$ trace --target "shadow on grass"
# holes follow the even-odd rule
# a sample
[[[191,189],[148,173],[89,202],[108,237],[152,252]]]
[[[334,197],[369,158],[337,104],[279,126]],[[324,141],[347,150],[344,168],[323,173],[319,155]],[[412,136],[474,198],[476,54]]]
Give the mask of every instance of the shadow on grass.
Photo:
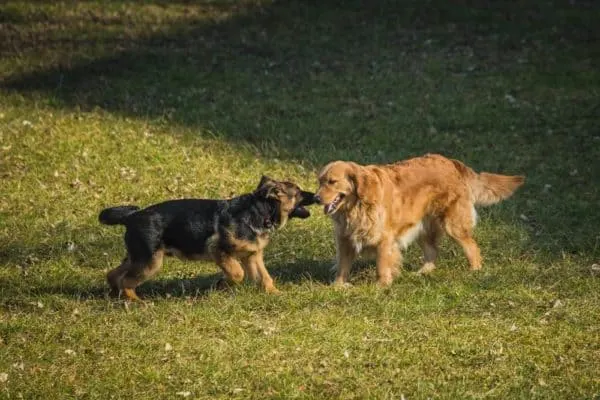
[[[70,241],[66,241],[57,243],[47,243],[31,246],[24,245],[20,246],[0,247],[0,264],[13,266],[17,266],[24,269],[35,268],[36,265],[46,262],[55,261],[61,258],[70,258],[74,264],[84,268],[89,268],[96,269],[105,267],[98,264],[97,251],[103,248],[111,248],[114,242],[107,238],[102,240],[86,243],[80,243],[74,244]],[[93,255],[93,259],[89,258]]]
[[[189,7],[190,12],[165,24],[144,20],[143,2],[132,2],[141,19],[135,20],[128,9],[108,15],[90,5],[90,14],[83,12],[65,19],[41,12],[26,15],[14,9],[1,18],[13,28],[0,47],[9,57],[42,50],[57,59],[41,68],[2,77],[2,88],[22,94],[39,94],[53,107],[88,111],[98,108],[120,115],[191,128],[201,136],[217,137],[234,145],[253,146],[262,157],[302,161],[313,167],[337,158],[368,162],[387,162],[426,152],[440,152],[466,161],[477,169],[528,175],[528,185],[511,201],[515,205],[497,209],[504,220],[515,219],[524,214],[533,246],[557,254],[565,250],[600,256],[596,226],[600,225],[600,215],[588,211],[600,202],[600,191],[591,184],[600,173],[596,118],[600,103],[591,88],[600,87],[600,76],[594,69],[600,54],[591,44],[600,36],[600,7],[594,2],[524,1],[516,8],[512,2],[378,0],[369,2],[357,1],[289,1],[258,3],[174,3],[172,7]],[[49,30],[22,35],[31,19],[48,24]],[[216,19],[195,11],[216,6],[215,13],[232,13],[227,18]],[[66,36],[49,28],[60,22],[70,34]],[[167,14],[171,7],[157,1]],[[157,33],[151,33],[154,24],[160,28]],[[112,30],[104,27],[117,21]],[[82,25],[88,36],[80,35]]]
[[[177,298],[200,298],[205,296],[213,290],[217,290],[216,285],[223,275],[219,272],[205,274],[200,273],[192,278],[176,278],[162,279],[160,273],[154,278],[142,284],[136,291],[143,300]],[[316,282],[328,284],[331,280],[330,264],[326,265],[313,260],[297,260],[289,264],[275,264],[269,270],[277,285],[289,283]],[[118,300],[118,297],[111,295],[107,284],[89,286],[83,283],[79,285],[67,283],[58,285],[50,285],[38,284],[30,289],[37,295],[57,295],[82,300],[105,299]],[[2,304],[8,307],[14,307],[19,305],[21,301],[11,301],[9,295],[11,291],[10,286],[15,284],[12,280],[0,282],[0,288],[4,288],[3,293],[6,299]],[[260,290],[259,286],[246,280],[243,284]],[[222,290],[229,290],[235,292],[236,287]],[[214,266],[216,272],[219,268]],[[14,297],[19,297],[16,293]]]
[[[337,1],[288,1],[256,5],[210,2],[210,7],[218,7],[233,15],[217,22],[203,15],[176,19],[157,34],[128,35],[109,31],[101,25],[90,24],[90,16],[84,13],[66,21],[67,29],[88,24],[98,41],[81,41],[78,35],[56,38],[74,50],[66,52],[63,59],[41,69],[5,77],[2,87],[23,93],[42,92],[55,106],[91,110],[98,107],[114,113],[194,127],[202,134],[210,134],[235,143],[242,142],[279,153],[264,156],[284,156],[316,163],[343,156],[365,162],[389,161],[424,151],[438,151],[485,160],[490,157],[477,156],[475,149],[464,149],[464,142],[489,153],[502,146],[483,132],[488,129],[529,129],[552,117],[539,112],[532,119],[531,111],[506,107],[505,94],[518,89],[505,82],[527,71],[526,66],[558,61],[557,46],[575,56],[590,49],[578,42],[600,33],[592,18],[598,7],[582,4],[525,2],[517,9],[508,2],[381,1],[347,1],[341,6]],[[52,35],[39,35],[33,43],[19,37],[13,45],[43,50],[45,45],[60,54],[63,49],[52,47]],[[599,104],[581,104],[572,120],[582,116],[589,120]],[[17,29],[29,18],[43,18],[43,14],[26,17],[13,13],[5,16]],[[495,152],[491,166],[511,166],[514,158]],[[533,131],[520,133],[524,142],[544,140]],[[103,15],[90,7],[98,22],[111,22],[116,17]],[[481,102],[483,96],[498,95],[503,104]],[[535,70],[542,80],[551,78],[555,71]],[[461,132],[462,140],[449,139],[442,131]],[[147,32],[147,22],[141,21],[131,29]],[[532,56],[525,64],[514,61],[526,53]],[[60,17],[47,15],[47,24],[60,22]],[[496,74],[500,88],[485,81]],[[506,122],[492,117],[509,116],[514,120]],[[119,16],[117,22],[128,22],[127,14]],[[465,107],[474,107],[476,112],[465,113]],[[13,52],[8,40],[5,51]],[[494,113],[498,106],[505,115]],[[106,53],[105,47],[119,49]]]

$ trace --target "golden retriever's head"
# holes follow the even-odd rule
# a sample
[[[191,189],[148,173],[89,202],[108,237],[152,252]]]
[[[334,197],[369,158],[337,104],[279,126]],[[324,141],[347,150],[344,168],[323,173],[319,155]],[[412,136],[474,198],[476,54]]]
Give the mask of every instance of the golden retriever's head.
[[[334,161],[323,167],[318,176],[319,188],[316,194],[316,200],[323,204],[325,214],[332,215],[339,211],[353,206],[357,201],[370,202],[376,193],[379,186],[376,178],[373,172],[353,162],[338,161]]]
[[[322,168],[318,175],[319,188],[316,194],[317,200],[324,205],[324,210],[325,214],[330,215],[334,214],[343,205],[348,201],[355,191],[355,184],[352,178],[355,174],[355,167],[352,163],[341,161],[334,161]]]

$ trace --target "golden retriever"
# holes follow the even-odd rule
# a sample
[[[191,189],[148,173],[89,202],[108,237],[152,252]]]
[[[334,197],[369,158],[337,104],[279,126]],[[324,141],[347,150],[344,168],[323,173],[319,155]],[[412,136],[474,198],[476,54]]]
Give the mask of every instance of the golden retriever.
[[[461,162],[434,153],[392,164],[363,166],[353,162],[335,161],[324,166],[318,175],[319,187],[315,200],[324,205],[324,211],[334,222],[337,250],[336,277],[333,285],[346,285],[353,260],[364,251],[375,251],[378,285],[389,286],[398,274],[401,263],[401,251],[417,238],[424,253],[424,263],[418,273],[428,273],[434,270],[439,241],[444,231],[462,246],[472,270],[480,270],[482,261],[479,248],[472,235],[477,217],[474,205],[491,205],[509,197],[524,181],[524,176],[510,176],[487,173],[477,173]]]

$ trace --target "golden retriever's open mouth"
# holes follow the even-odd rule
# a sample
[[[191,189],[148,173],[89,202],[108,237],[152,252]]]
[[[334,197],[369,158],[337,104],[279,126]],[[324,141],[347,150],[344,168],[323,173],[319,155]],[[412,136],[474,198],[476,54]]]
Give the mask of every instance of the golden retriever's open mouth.
[[[330,215],[334,213],[337,209],[340,203],[345,196],[343,193],[339,193],[334,199],[334,200],[324,206],[324,213],[328,215]]]

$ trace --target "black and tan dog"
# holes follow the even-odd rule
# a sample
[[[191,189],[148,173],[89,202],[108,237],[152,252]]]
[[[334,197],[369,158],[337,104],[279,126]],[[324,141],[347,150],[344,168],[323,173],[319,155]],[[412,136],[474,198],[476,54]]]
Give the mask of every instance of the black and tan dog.
[[[314,194],[301,190],[299,186],[291,182],[279,181],[263,176],[255,191],[229,200],[191,199],[171,200],[141,209],[136,206],[121,206],[104,209],[99,215],[100,222],[109,225],[119,224],[127,226],[124,238],[128,254],[119,267],[108,272],[107,279],[113,291],[120,292],[130,300],[138,300],[135,288],[156,273],[161,267],[164,255],[190,260],[214,260],[223,271],[229,283],[240,283],[246,274],[250,279],[260,283],[266,292],[278,292],[263,262],[263,252],[273,231],[284,226],[290,217],[307,218],[311,214],[303,207],[314,203]]]

